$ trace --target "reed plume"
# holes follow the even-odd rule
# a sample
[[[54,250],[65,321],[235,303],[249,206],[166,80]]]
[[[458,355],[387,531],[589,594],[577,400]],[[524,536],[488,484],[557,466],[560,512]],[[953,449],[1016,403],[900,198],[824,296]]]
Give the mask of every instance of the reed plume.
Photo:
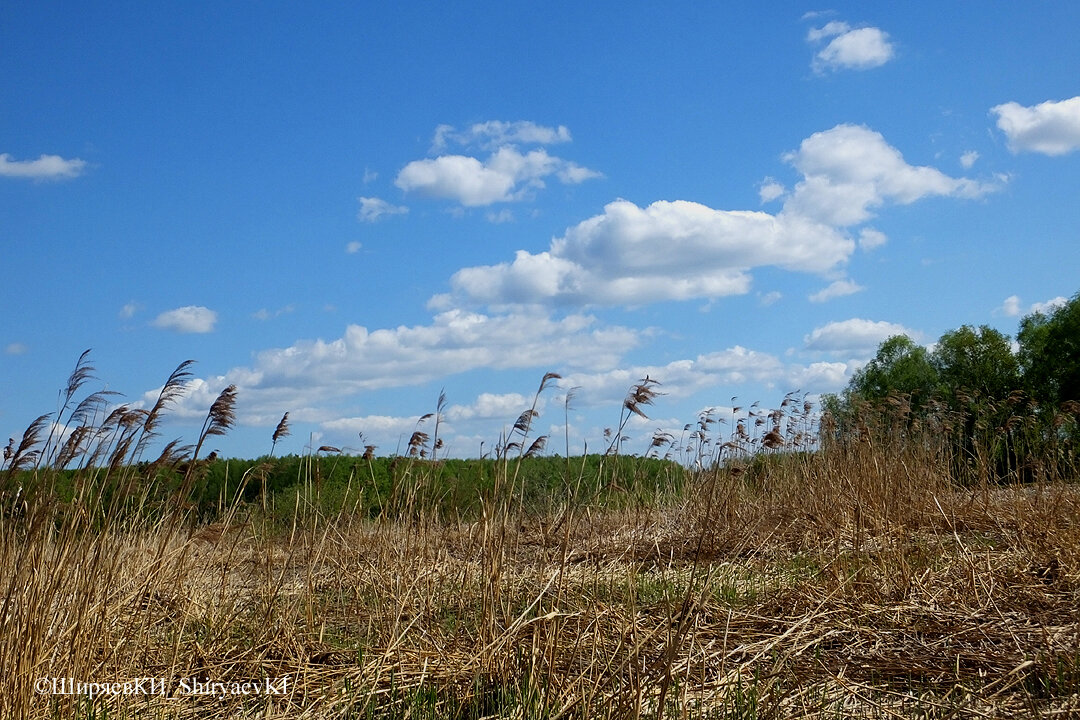
[[[273,457],[276,446],[279,440],[290,435],[291,433],[288,422],[289,413],[285,412],[277,426],[272,436],[272,446],[270,456]]]

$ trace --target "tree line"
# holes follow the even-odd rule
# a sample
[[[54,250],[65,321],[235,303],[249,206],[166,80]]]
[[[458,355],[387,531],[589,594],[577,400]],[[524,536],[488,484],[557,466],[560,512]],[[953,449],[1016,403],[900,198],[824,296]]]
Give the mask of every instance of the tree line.
[[[1031,313],[1021,320],[1015,343],[1009,336],[985,325],[976,327],[966,325],[944,334],[928,348],[901,334],[882,341],[873,359],[855,373],[842,393],[825,396],[826,434],[833,439],[850,440],[876,430],[923,442],[932,438],[940,442],[949,456],[950,467],[957,480],[1030,481],[1063,475],[1075,480],[1080,446],[1080,292],[1067,302],[1048,311]]]

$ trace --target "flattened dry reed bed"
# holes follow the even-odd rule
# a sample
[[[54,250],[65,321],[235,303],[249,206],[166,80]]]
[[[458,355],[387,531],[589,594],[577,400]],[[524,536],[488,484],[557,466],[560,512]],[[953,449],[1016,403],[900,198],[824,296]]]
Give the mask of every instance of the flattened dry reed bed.
[[[216,525],[192,526],[179,520],[150,527],[133,522],[93,531],[8,518],[0,530],[0,591],[4,592],[0,717],[307,717],[987,717],[1080,713],[1080,487],[1068,484],[962,489],[951,486],[934,463],[906,452],[838,457],[825,452],[692,475],[679,499],[613,510],[578,502],[537,513],[496,497],[473,522],[450,522],[420,512],[407,521],[312,515],[285,531],[244,509]],[[171,683],[164,695],[84,697],[34,694],[39,676],[108,682],[154,677]],[[191,677],[226,683],[288,677],[287,693],[271,697],[182,695],[178,679]]]

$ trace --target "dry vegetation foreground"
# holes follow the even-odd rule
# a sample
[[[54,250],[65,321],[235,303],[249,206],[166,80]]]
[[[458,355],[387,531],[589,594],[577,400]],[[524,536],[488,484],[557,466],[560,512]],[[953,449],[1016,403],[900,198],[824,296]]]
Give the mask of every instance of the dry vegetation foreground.
[[[294,528],[267,525],[243,508],[216,525],[117,523],[100,530],[26,517],[0,520],[0,590],[3,594],[0,689],[0,716],[39,718],[745,717],[1080,717],[1080,487],[1067,483],[958,489],[911,453],[832,457],[825,452],[759,466],[754,473],[722,469],[693,475],[680,499],[616,509],[574,500],[542,512],[495,500],[475,522],[440,520],[432,510],[397,519],[298,514]],[[39,678],[118,685],[71,695]]]

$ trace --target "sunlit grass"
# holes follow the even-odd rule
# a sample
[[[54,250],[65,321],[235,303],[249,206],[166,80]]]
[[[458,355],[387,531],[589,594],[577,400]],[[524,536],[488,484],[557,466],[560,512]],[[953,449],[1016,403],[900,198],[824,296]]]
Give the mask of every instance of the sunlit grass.
[[[582,458],[530,457],[528,417],[487,461],[430,460],[435,433],[401,459],[333,453],[245,462],[201,460],[189,450],[148,463],[134,455],[149,416],[102,408],[82,447],[61,465],[42,432],[5,471],[0,527],[0,717],[29,718],[458,718],[669,717],[676,718],[843,717],[936,718],[1080,713],[1080,488],[1058,470],[1028,484],[957,485],[942,436],[867,425],[867,433],[816,444],[805,437],[814,413],[801,403],[792,403],[760,425],[730,423],[724,434],[700,417],[697,438],[664,440],[679,462],[619,455],[615,436],[608,454]],[[163,693],[88,697],[34,692],[39,677],[108,683],[160,677]],[[287,680],[285,693],[269,696],[183,694],[186,678],[228,684]],[[203,428],[227,429],[228,408],[217,407]],[[641,385],[627,400],[643,412]]]

